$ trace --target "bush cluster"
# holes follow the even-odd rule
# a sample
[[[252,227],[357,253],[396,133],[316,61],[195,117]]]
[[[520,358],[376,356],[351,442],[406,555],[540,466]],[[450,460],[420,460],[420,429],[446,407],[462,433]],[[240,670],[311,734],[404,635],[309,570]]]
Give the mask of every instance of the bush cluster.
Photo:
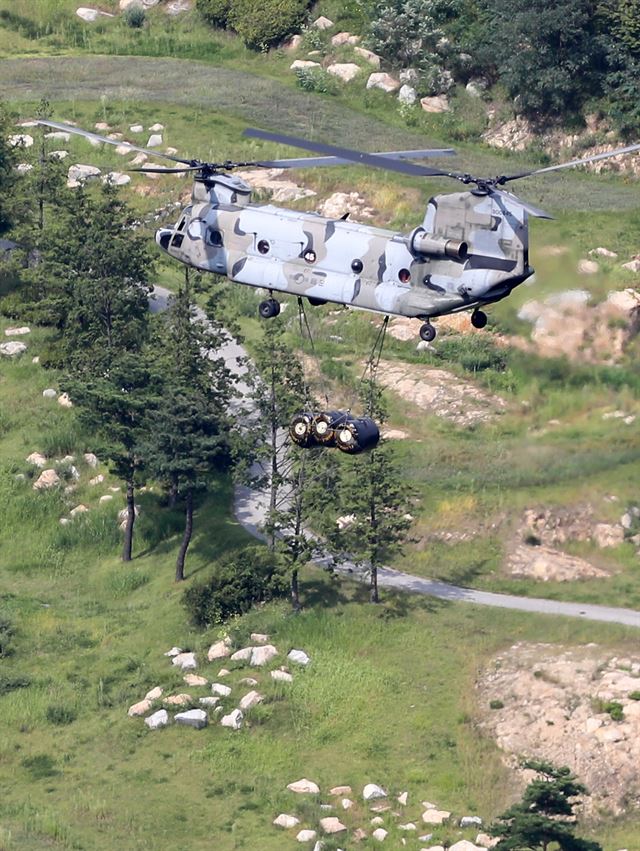
[[[232,3],[228,0],[197,0],[196,6],[203,19],[211,26],[224,29],[231,28],[239,35],[247,47],[254,50],[266,50],[276,45],[288,36],[300,30],[308,8],[308,0],[236,0]]]
[[[273,599],[286,596],[288,592],[288,584],[282,568],[276,555],[260,546],[248,546],[234,553],[219,563],[214,574],[207,582],[192,586],[184,593],[183,602],[194,624],[201,627],[222,623],[232,617],[248,611],[253,605]]]

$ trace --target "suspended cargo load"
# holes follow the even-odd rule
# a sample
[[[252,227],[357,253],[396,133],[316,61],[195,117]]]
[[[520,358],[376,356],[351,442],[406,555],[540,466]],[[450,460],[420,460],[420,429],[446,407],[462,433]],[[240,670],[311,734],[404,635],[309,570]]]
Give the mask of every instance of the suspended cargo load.
[[[302,412],[294,416],[291,421],[289,428],[289,435],[292,441],[297,445],[303,448],[308,448],[317,445],[312,430],[312,425],[315,414],[310,412]]]
[[[335,438],[336,429],[348,421],[349,416],[346,412],[338,411],[321,412],[315,415],[312,424],[312,433],[317,443],[326,446],[336,446]]]
[[[368,417],[357,418],[349,416],[346,420],[335,429],[335,443],[340,450],[346,453],[355,454],[374,448],[378,444],[380,437],[379,429],[374,420]]]

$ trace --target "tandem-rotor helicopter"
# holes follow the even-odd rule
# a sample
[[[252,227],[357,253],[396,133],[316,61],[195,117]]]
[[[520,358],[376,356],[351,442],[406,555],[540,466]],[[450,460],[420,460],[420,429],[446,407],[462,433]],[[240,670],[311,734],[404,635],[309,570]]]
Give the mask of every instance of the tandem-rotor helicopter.
[[[175,226],[158,229],[155,242],[168,254],[188,267],[225,276],[235,283],[266,289],[270,296],[259,304],[259,315],[266,319],[280,314],[280,304],[274,294],[287,293],[316,306],[330,302],[383,314],[422,319],[419,333],[422,340],[431,341],[437,336],[431,319],[470,309],[472,325],[481,329],[488,321],[482,307],[502,300],[534,273],[528,255],[528,216],[551,218],[547,213],[501,188],[512,181],[640,150],[640,143],[564,163],[508,175],[483,177],[416,164],[409,160],[452,155],[453,149],[433,149],[368,153],[255,129],[244,130],[244,136],[308,150],[321,156],[246,162],[227,161],[216,163],[182,158],[112,139],[59,122],[40,120],[42,125],[173,162],[173,167],[145,166],[129,170],[145,173],[193,173],[192,201],[182,210]],[[469,189],[431,197],[421,224],[406,234],[349,221],[347,216],[337,219],[251,201],[251,186],[229,172],[241,167],[296,168],[341,165],[354,163],[389,170],[416,177],[450,177]],[[371,421],[356,427],[356,420],[343,412],[302,415],[290,425],[290,438],[300,446],[334,445],[346,452],[357,452],[377,442],[377,427]]]

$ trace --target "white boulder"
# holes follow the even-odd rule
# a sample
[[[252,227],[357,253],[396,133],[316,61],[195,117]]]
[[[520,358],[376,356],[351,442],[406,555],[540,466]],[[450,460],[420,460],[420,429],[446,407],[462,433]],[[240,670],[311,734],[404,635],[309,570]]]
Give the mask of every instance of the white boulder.
[[[316,831],[311,829],[302,829],[296,836],[297,841],[301,843],[313,841],[316,839],[317,835]]]
[[[201,709],[193,709],[176,714],[174,719],[177,724],[193,727],[197,729],[201,729],[207,726],[208,722],[208,717],[206,712]]]
[[[298,794],[319,794],[320,790],[316,783],[305,778],[300,779],[287,785],[287,789]]]
[[[250,663],[253,666],[264,666],[279,654],[275,646],[268,644],[256,647],[254,647],[251,654]]]
[[[382,787],[372,783],[365,785],[363,792],[363,800],[368,801],[375,800],[388,797],[387,794]]]
[[[61,485],[61,481],[57,473],[54,469],[45,469],[41,474],[34,484],[32,489],[39,490],[44,490]]]
[[[220,699],[219,697],[209,696],[205,697],[199,697],[199,703],[205,706],[216,707]]]
[[[428,808],[422,815],[422,819],[424,823],[429,824],[438,825],[442,824],[450,818],[451,813],[447,811],[441,811],[436,809]]]
[[[354,63],[333,63],[326,68],[327,72],[339,78],[344,82],[351,82],[360,72],[360,67]]]
[[[285,682],[289,683],[293,681],[293,678],[290,673],[280,670],[271,671],[271,678],[276,681],[281,682]]]
[[[163,687],[156,686],[150,690],[145,694],[145,700],[154,701],[160,699],[163,693]]]
[[[248,662],[251,658],[254,647],[247,647],[239,650],[233,653],[230,658],[230,661]]]
[[[357,54],[377,69],[380,69],[381,57],[370,50],[360,47],[356,46],[354,49],[355,53]]]
[[[153,133],[158,133],[162,132],[165,128],[163,124],[156,122],[148,128],[149,131]]]
[[[34,140],[32,136],[28,134],[16,134],[8,137],[7,141],[10,146],[14,147],[18,147],[29,148],[34,144]]]
[[[107,183],[114,186],[119,186],[117,187],[128,185],[131,181],[130,175],[118,172],[111,172],[105,175],[104,175],[102,179],[103,183]]]
[[[188,705],[192,702],[192,696],[186,693],[181,693],[176,695],[171,695],[163,699],[163,704],[171,706],[184,706]]]
[[[83,458],[87,465],[93,468],[97,467],[98,463],[98,459],[96,455],[92,453],[84,453]]]
[[[193,652],[182,652],[172,657],[172,664],[184,670],[195,670],[197,666],[195,655]]]
[[[207,654],[208,661],[213,661],[217,659],[229,657],[230,653],[230,639],[225,638],[211,645]]]
[[[385,840],[388,835],[388,831],[381,827],[378,827],[373,831],[372,836],[377,841],[381,842]]]
[[[387,73],[383,72],[374,72],[368,78],[366,86],[367,89],[379,89],[385,92],[390,93],[397,91],[400,87],[400,82]]]
[[[60,394],[57,401],[60,406],[67,408],[73,407],[73,403],[68,394],[65,392]]]
[[[483,823],[482,818],[475,816],[463,816],[460,820],[459,824],[461,828],[474,827],[481,827]]]
[[[44,468],[47,462],[46,457],[39,453],[35,452],[29,455],[26,459],[26,462],[34,465],[40,468]]]
[[[161,709],[144,719],[144,723],[152,730],[159,729],[166,726],[169,722],[169,717],[167,711],[163,709]]]
[[[221,718],[221,725],[236,730],[240,729],[242,727],[243,719],[243,714],[240,709],[236,709]]]
[[[330,28],[334,26],[334,22],[324,16],[320,16],[312,22],[311,26],[317,29],[321,30],[325,30]]]
[[[142,125],[140,124],[134,124],[129,127],[130,132],[135,133],[142,133],[144,129]]]
[[[184,676],[183,680],[188,686],[195,687],[200,686],[204,686],[208,684],[208,680],[204,677],[194,674],[189,673]]]
[[[146,146],[147,148],[154,147],[160,147],[163,143],[163,139],[161,134],[152,133],[149,138]]]
[[[310,660],[309,656],[302,650],[292,649],[289,653],[287,657],[289,660],[298,664],[305,666],[309,664]]]
[[[71,517],[75,517],[80,514],[87,513],[89,510],[88,505],[80,504],[75,507],[69,512]]]
[[[52,388],[46,388],[42,393],[43,398],[48,399],[55,399],[58,395],[56,390]]]
[[[0,354],[10,357],[14,357],[23,354],[27,349],[27,345],[21,342],[15,341],[12,341],[0,344]]]
[[[168,651],[164,653],[164,656],[169,657],[173,657],[177,656],[183,652],[181,648],[174,646]]]
[[[135,717],[139,716],[144,715],[151,709],[152,704],[151,700],[145,699],[129,707],[128,712],[128,717]]]
[[[272,821],[273,825],[286,829],[292,828],[296,826],[300,823],[300,820],[294,816],[287,814],[281,813]]]
[[[290,70],[302,69],[307,68],[321,68],[320,63],[309,60],[294,60],[290,66]]]
[[[76,188],[88,180],[96,178],[101,175],[101,170],[95,166],[82,164],[75,164],[69,167],[68,173],[67,186],[70,188]]]
[[[11,337],[12,336],[23,336],[31,333],[31,329],[27,326],[22,326],[18,327],[10,327],[4,330],[5,336]]]
[[[228,697],[231,693],[231,687],[218,683],[213,683],[211,687],[212,694],[221,697]]]
[[[333,834],[346,831],[346,826],[336,817],[326,817],[320,820],[320,825],[325,834]]]
[[[398,97],[399,102],[405,105],[410,106],[416,103],[417,99],[417,93],[414,87],[404,83],[399,90]]]
[[[242,711],[247,711],[260,703],[264,700],[264,696],[254,690],[253,690],[244,695],[240,702],[239,706]]]
[[[267,634],[255,633],[250,633],[250,640],[257,644],[265,644],[269,642],[269,637]]]
[[[445,94],[429,97],[423,97],[420,101],[421,106],[424,111],[430,113],[438,113],[447,112],[449,109],[449,99]]]

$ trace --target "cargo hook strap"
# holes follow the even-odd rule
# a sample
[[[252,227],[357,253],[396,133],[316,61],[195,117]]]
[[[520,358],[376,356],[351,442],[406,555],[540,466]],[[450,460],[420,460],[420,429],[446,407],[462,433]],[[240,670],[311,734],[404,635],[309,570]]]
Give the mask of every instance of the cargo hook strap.
[[[321,373],[318,356],[316,352],[312,334],[306,314],[302,297],[298,297],[297,301],[298,307],[298,317],[303,350],[304,353],[304,345],[305,331],[310,343],[311,354],[315,362],[316,367],[319,373]],[[312,404],[312,400],[303,360],[302,369],[305,387],[306,401],[308,404]],[[328,396],[325,389],[324,397],[327,408],[329,408],[329,403]]]

